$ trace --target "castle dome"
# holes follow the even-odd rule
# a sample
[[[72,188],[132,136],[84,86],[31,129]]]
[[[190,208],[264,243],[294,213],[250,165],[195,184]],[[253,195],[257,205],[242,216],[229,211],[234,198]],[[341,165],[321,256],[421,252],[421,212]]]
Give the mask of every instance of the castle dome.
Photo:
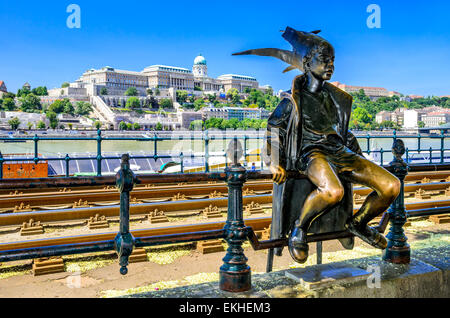
[[[195,58],[194,63],[194,65],[206,65],[207,63],[205,58],[200,54]]]

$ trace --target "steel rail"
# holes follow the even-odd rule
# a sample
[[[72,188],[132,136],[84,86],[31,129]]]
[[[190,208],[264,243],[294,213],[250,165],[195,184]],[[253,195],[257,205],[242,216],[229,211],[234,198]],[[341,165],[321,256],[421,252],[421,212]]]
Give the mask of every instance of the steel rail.
[[[120,194],[116,191],[103,191],[99,192],[93,191],[61,192],[49,194],[45,193],[29,195],[0,196],[0,209],[13,209],[21,204],[25,206],[29,205],[31,209],[38,209],[43,205],[48,206],[53,205],[72,204],[80,200],[87,201],[91,204],[100,203],[106,201],[112,201],[119,200]],[[171,198],[178,194],[186,196],[205,196],[214,193],[222,193],[226,195],[228,187],[224,184],[203,184],[205,185],[176,186],[168,188],[164,187],[152,188],[145,188],[137,189],[131,192],[131,197],[137,200]],[[409,184],[405,185],[405,192],[413,192],[419,189],[428,191],[435,190],[444,190],[450,186],[450,182],[442,182],[438,183],[423,183]],[[249,182],[244,185],[244,190],[253,191],[272,191],[272,182]],[[365,187],[354,187],[354,193],[360,195],[368,195],[372,190]]]
[[[64,205],[71,205],[80,201],[95,205],[97,203],[116,201],[120,200],[120,194],[116,191],[109,191],[107,192],[80,192],[74,193],[70,192],[66,192],[55,195],[44,194],[28,196],[26,195],[4,196],[0,196],[0,208],[5,212],[6,209],[13,210],[20,205],[27,206],[33,210],[48,210],[41,206]],[[189,186],[187,187],[181,186],[169,188],[160,188],[156,189],[152,188],[135,190],[131,193],[131,197],[137,200],[155,200],[170,199],[177,195],[183,195],[189,199],[202,199],[194,196],[204,196],[222,194],[222,196],[227,196],[227,189],[226,185],[211,184],[200,186]],[[409,184],[405,185],[405,192],[410,193],[420,189],[427,191],[444,190],[450,187],[450,182],[441,182],[439,183],[423,183]],[[246,183],[243,188],[249,192],[260,191],[272,191],[272,183],[264,183]],[[372,190],[365,187],[354,187],[353,193],[362,196],[369,194]]]
[[[91,207],[41,211],[0,214],[0,228],[8,228],[12,226],[18,226],[30,220],[39,221],[45,226],[45,223],[49,224],[69,221],[86,220],[98,214],[109,219],[119,217],[119,205],[113,205],[104,207]],[[178,212],[183,211],[187,212],[192,211],[199,211],[212,205],[224,209],[228,206],[228,198],[211,198],[209,199],[202,199],[147,203],[130,204],[130,216],[144,216],[155,210],[163,211],[169,216],[174,216]],[[416,210],[450,206],[450,200],[437,200],[435,201],[428,201],[409,203],[405,204],[406,209],[411,211]],[[257,203],[261,205],[272,205],[272,195],[251,195],[243,197],[243,204]],[[354,213],[358,210],[355,206]]]

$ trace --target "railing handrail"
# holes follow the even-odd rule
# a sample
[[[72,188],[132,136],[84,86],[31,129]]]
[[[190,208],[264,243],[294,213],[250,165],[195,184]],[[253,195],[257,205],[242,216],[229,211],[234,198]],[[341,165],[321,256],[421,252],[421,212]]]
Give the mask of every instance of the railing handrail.
[[[15,179],[0,179],[0,190],[14,190],[26,188],[47,188],[70,187],[99,186],[107,186],[116,185],[116,176],[91,176],[87,177],[68,177],[31,178]],[[202,182],[220,180],[225,180],[226,176],[225,172],[212,172],[206,173],[204,172],[196,173],[177,173],[169,174],[169,173],[141,175],[135,174],[135,184],[158,184],[169,183],[192,182]],[[450,163],[442,164],[414,164],[408,165],[410,172],[443,171],[450,170]],[[272,179],[272,173],[267,169],[262,171],[247,171],[247,179],[251,180]],[[306,176],[300,173],[292,171],[288,171],[288,178],[306,178]],[[386,165],[382,167],[390,171],[393,170],[389,165]]]

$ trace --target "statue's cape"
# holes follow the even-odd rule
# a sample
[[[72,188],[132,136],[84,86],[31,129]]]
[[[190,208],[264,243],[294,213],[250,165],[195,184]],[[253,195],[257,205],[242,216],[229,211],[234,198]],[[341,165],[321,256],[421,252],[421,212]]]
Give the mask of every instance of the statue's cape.
[[[264,153],[266,164],[270,164],[272,154],[277,153],[280,165],[287,170],[298,170],[298,161],[300,157],[301,139],[302,108],[300,94],[305,78],[303,74],[294,78],[292,93],[281,101],[268,120],[268,133],[272,127],[277,129],[275,135],[268,139]],[[274,184],[273,189],[271,239],[286,238],[299,216],[305,200],[310,193],[316,188],[308,179],[288,179],[282,184]],[[313,221],[308,231],[315,234],[341,231],[345,229],[344,225],[353,212],[353,192],[351,183],[341,180],[345,192],[343,200],[326,213],[321,215]],[[328,83],[324,83],[324,87],[329,93],[336,106],[339,122],[336,128],[351,150],[361,153],[356,140],[348,131],[349,120],[351,113],[352,99],[351,95]],[[349,249],[353,248],[353,239],[341,239],[342,246]],[[281,256],[281,249],[277,249],[276,254]]]

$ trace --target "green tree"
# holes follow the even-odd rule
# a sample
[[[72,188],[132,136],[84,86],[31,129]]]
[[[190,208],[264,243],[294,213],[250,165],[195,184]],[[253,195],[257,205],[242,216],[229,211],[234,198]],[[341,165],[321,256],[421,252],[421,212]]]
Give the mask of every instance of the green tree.
[[[186,102],[188,96],[188,92],[184,90],[180,90],[176,92],[176,99],[178,103],[182,104]]]
[[[123,121],[122,120],[119,124],[118,128],[120,129],[118,130],[127,130],[127,124]]]
[[[158,87],[157,87],[155,91],[155,95],[158,96],[160,95],[160,91]]]
[[[191,122],[190,125],[189,129],[192,130],[194,130],[201,129],[203,125],[203,121],[201,120],[195,120]]]
[[[159,122],[158,122],[155,127],[155,130],[159,131],[163,130],[163,127],[161,123]]]
[[[32,122],[28,122],[27,124],[28,130],[31,130],[34,124]]]
[[[420,128],[424,128],[425,127],[425,123],[422,121],[418,121],[418,127]]]
[[[68,98],[64,98],[63,100],[57,100],[50,105],[47,110],[48,111],[58,114],[62,113],[73,114],[75,113],[75,109],[72,104]]]
[[[11,111],[16,110],[17,106],[16,108],[15,100],[11,98],[4,98],[3,101],[2,105],[2,109],[9,111]]]
[[[45,122],[41,120],[41,121],[38,122],[37,127],[39,129],[45,129],[46,127]]]
[[[64,102],[64,106],[63,111],[64,113],[74,115],[74,111],[75,111],[73,104],[71,103],[69,99],[65,99]]]
[[[33,91],[31,91],[34,95],[39,96],[46,96],[48,95],[48,91],[46,86],[40,86],[38,87],[31,90]]]
[[[153,94],[153,90],[152,89],[148,89],[146,90],[147,94],[147,95],[152,96]]]
[[[82,101],[79,101],[75,103],[75,114],[80,115],[82,116],[87,115],[91,112],[92,112],[92,106],[90,103]]]
[[[70,86],[70,83],[66,82],[64,82],[63,84],[62,82],[61,88],[66,88]]]
[[[127,99],[126,106],[124,106],[128,109],[132,109],[130,110],[136,109],[141,107],[140,101],[139,98],[135,97],[131,97]]]
[[[133,130],[140,130],[141,127],[139,123],[134,123],[133,126]]]
[[[171,99],[170,99],[165,98],[161,99],[159,103],[161,109],[162,108],[164,109],[173,108],[173,103]]]
[[[100,90],[100,95],[108,95],[108,89],[106,87],[102,87]]]
[[[138,96],[139,94],[138,90],[134,87],[131,87],[127,89],[124,95],[127,96]]]
[[[236,104],[240,103],[240,99],[239,92],[236,88],[232,88],[228,90],[226,95],[229,100],[234,104],[236,105]]]
[[[13,118],[8,121],[9,126],[10,125],[12,130],[17,130],[20,125],[21,121],[20,123],[20,120],[16,117]]]
[[[127,130],[132,130],[133,125],[130,123],[125,124],[127,125]]]
[[[195,111],[198,111],[203,108],[206,107],[205,101],[201,98],[196,100],[195,99],[194,106]]]
[[[55,112],[49,111],[46,114],[46,116],[50,123],[50,128],[55,129],[58,127],[59,119],[58,121],[57,114]]]
[[[69,130],[72,130],[73,128],[73,124],[72,123],[68,123]]]
[[[31,92],[27,87],[23,87],[20,89],[18,89],[17,96],[18,97],[24,97],[31,93]]]
[[[23,112],[34,112],[42,110],[42,106],[39,98],[34,95],[35,94],[30,93],[24,97],[20,98],[21,105],[20,108]]]
[[[363,129],[367,130],[370,129],[370,125],[372,122],[372,117],[365,108],[358,107],[352,112],[351,116],[350,121],[349,127],[350,125],[350,129]]]
[[[100,121],[96,121],[94,124],[95,128],[98,130],[102,127],[102,123]]]

